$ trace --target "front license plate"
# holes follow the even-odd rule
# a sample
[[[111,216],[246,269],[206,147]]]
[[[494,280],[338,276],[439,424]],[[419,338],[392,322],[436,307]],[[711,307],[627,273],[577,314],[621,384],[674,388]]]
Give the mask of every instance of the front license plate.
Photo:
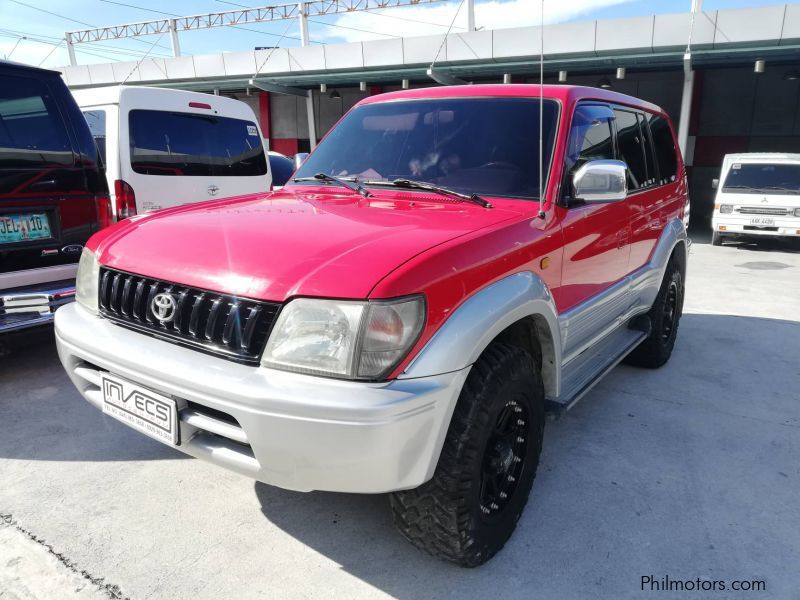
[[[177,416],[177,406],[174,400],[156,392],[141,387],[137,384],[109,374],[104,374],[102,380],[103,402],[103,412],[154,438],[172,445],[177,445],[179,440],[178,435],[179,430]]]
[[[751,218],[751,225],[758,226],[774,226],[775,222],[774,218],[759,217]]]
[[[22,214],[0,215],[0,243],[12,243],[33,240],[47,239],[52,237],[48,216],[46,213],[34,213],[30,214]]]

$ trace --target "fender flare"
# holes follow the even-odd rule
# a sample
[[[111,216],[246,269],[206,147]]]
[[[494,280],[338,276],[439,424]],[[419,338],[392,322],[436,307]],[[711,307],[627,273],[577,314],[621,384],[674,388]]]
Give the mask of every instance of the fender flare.
[[[478,291],[457,308],[422,349],[398,378],[402,379],[424,377],[460,370],[475,363],[487,346],[504,330],[513,324],[527,317],[534,317],[542,347],[542,373],[547,397],[556,397],[559,391],[562,348],[556,308],[550,290],[544,281],[534,273],[526,271],[508,276]]]

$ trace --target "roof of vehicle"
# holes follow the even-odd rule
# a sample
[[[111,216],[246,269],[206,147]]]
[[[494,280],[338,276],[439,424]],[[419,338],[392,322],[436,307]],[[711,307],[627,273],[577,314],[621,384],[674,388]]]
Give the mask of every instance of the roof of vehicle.
[[[372,96],[363,100],[358,104],[366,104],[405,99],[446,98],[461,97],[540,97],[540,86],[535,84],[479,84],[475,85],[445,86],[409,89]],[[541,95],[545,98],[559,100],[568,105],[581,100],[596,100],[627,105],[658,113],[664,112],[659,106],[640,99],[613,91],[592,87],[548,84],[541,86]]]
[[[761,152],[756,152],[752,153],[744,153],[726,154],[724,158],[727,162],[737,161],[741,161],[745,162],[750,161],[787,160],[795,160],[800,161],[800,153]]]
[[[6,68],[18,70],[32,71],[53,76],[60,76],[61,74],[57,71],[42,68],[27,64],[6,60],[0,60],[0,68]]]
[[[135,101],[139,99],[148,99],[155,98],[154,102],[167,98],[184,98],[188,109],[188,102],[192,101],[201,102],[215,106],[240,106],[241,101],[223,96],[212,95],[199,92],[157,87],[141,86],[127,86],[114,85],[80,89],[71,91],[80,107],[96,106],[110,104],[118,104],[123,97]]]

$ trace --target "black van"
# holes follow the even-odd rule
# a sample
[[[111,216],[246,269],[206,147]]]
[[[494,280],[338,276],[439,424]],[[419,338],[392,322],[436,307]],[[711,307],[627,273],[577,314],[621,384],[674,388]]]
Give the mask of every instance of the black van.
[[[107,186],[95,143],[85,120],[59,73],[0,60],[0,334],[51,322],[56,307],[73,300],[77,264],[85,242],[97,230],[111,223],[111,210]]]

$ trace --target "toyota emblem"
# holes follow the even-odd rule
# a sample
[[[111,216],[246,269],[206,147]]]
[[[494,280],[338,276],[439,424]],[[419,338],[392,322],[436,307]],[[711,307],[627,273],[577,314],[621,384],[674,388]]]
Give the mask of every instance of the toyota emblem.
[[[213,184],[208,186],[207,190],[210,196],[215,196],[219,190],[219,187]]]
[[[153,298],[150,309],[155,318],[162,323],[168,323],[174,319],[176,308],[176,303],[174,297],[168,293],[160,293]]]

